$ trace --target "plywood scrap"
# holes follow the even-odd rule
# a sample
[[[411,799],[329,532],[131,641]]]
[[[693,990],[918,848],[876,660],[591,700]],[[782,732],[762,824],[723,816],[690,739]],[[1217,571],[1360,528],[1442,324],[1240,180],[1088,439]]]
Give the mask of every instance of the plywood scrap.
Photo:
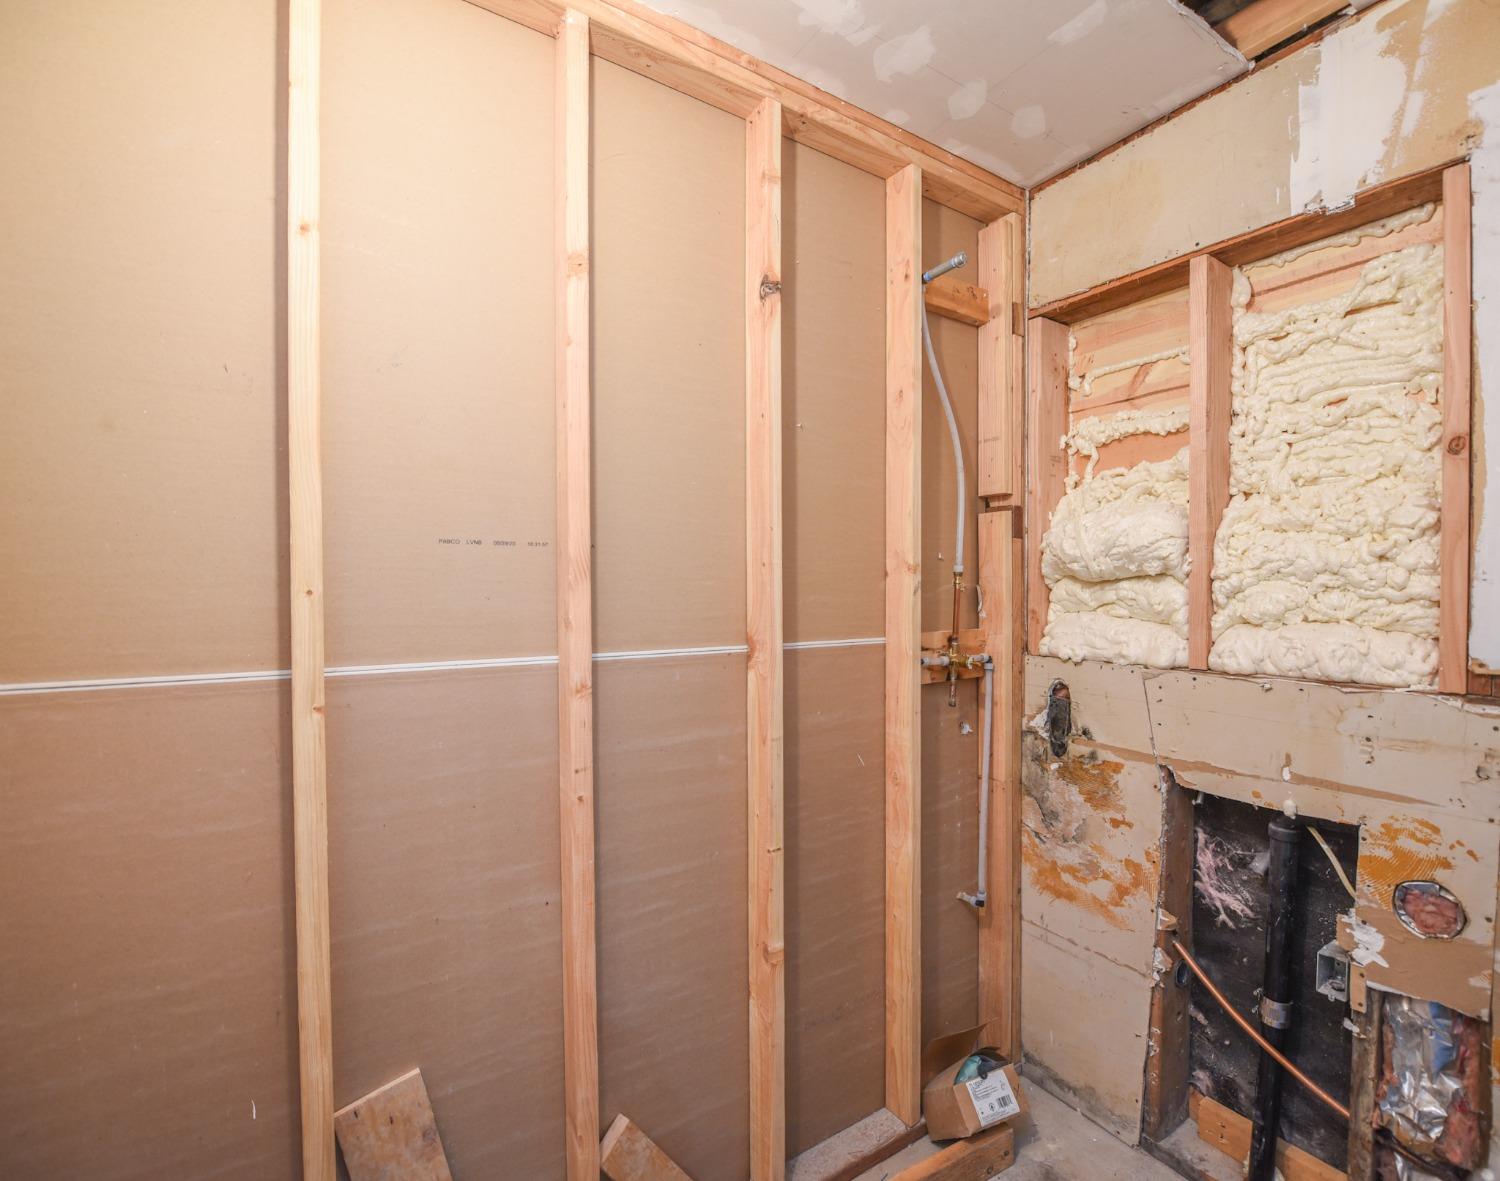
[[[1250,1120],[1196,1091],[1190,1092],[1190,1106],[1201,1139],[1240,1162],[1248,1159],[1252,1130]],[[1285,1181],[1347,1181],[1346,1174],[1297,1147],[1278,1140],[1276,1151],[1276,1167]]]
[[[1014,1129],[1006,1124],[953,1143],[936,1154],[912,1165],[894,1176],[890,1181],[987,1181],[1014,1163]]]
[[[351,1181],[452,1181],[429,1098],[419,1069],[414,1069],[335,1113],[334,1128]]]
[[[604,1174],[613,1181],[691,1181],[690,1177],[680,1168],[636,1125],[626,1116],[622,1114],[617,1116],[601,1141],[601,1167]]]

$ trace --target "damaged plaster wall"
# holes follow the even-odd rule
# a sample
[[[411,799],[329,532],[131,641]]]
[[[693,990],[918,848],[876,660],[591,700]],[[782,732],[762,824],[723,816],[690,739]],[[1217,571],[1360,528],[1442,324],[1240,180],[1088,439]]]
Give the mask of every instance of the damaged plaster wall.
[[[1495,100],[1479,93],[1500,80],[1500,4],[1493,0],[1394,0],[1371,8],[1321,41],[1247,77],[1033,196],[1031,298],[1036,306],[1307,210],[1338,206],[1363,188],[1463,157],[1478,145],[1500,138],[1494,115]]]
[[[1500,862],[1500,707],[1457,699],[1314,684],[1029,657],[1023,708],[1035,717],[1056,679],[1070,685],[1075,735],[1061,758],[1033,731],[1024,735],[1022,1041],[1037,1078],[1129,1142],[1139,1136],[1142,1077],[1146,1059],[1162,831],[1158,767],[1169,768],[1180,786],[1268,808],[1292,802],[1299,815],[1361,825],[1353,925],[1368,984],[1436,1000],[1470,1015],[1488,1017],[1494,972],[1494,889]],[[1455,893],[1468,911],[1468,926],[1452,940],[1423,940],[1403,926],[1390,907],[1394,887],[1409,879],[1434,879]],[[1081,979],[1101,1001],[1082,1010],[1074,1003]]]

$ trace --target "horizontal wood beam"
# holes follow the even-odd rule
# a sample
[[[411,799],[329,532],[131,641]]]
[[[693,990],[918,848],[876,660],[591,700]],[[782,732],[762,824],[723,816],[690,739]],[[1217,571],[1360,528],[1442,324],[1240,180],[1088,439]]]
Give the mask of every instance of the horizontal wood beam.
[[[1197,1125],[1199,1138],[1242,1164],[1248,1159],[1252,1130],[1251,1120],[1192,1089],[1189,1096],[1192,1117]],[[1347,1181],[1346,1174],[1301,1149],[1278,1140],[1275,1153],[1277,1170],[1289,1181]]]
[[[893,1175],[890,1181],[987,1181],[1014,1163],[1014,1129],[1007,1124],[952,1143],[936,1154],[914,1164]]]
[[[923,196],[985,222],[1025,208],[1025,193],[1020,187],[812,85],[635,0],[576,0],[568,5],[552,0],[467,0],[472,4],[553,36],[566,6],[590,18],[593,54],[744,119],[767,98],[781,104],[784,135],[886,180],[911,164],[920,168]]]
[[[1304,31],[1325,18],[1348,7],[1348,0],[1253,0],[1255,1],[1213,27],[1215,31],[1248,59],[1253,59]]]
[[[1442,199],[1443,175],[1448,165],[1443,165],[1368,189],[1356,196],[1353,205],[1335,211],[1302,213],[1033,308],[1030,315],[1070,324],[1188,285],[1192,258],[1208,254],[1230,267],[1245,265],[1281,251],[1310,243],[1428,202]]]
[[[983,326],[990,320],[990,299],[988,291],[973,284],[956,281],[949,276],[942,276],[924,286],[924,302],[929,313],[947,318],[973,326]]]

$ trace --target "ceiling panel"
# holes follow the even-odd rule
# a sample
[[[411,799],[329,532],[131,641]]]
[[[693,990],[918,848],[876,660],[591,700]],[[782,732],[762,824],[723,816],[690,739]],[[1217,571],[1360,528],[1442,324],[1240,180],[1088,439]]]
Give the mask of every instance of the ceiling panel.
[[[1245,61],[1178,0],[651,0],[651,5],[1023,185],[1031,185],[1110,144],[1245,69]]]

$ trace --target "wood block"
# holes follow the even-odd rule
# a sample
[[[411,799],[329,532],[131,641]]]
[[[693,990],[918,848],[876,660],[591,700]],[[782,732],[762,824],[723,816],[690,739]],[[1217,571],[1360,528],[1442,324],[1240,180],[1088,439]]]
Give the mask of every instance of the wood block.
[[[950,276],[941,276],[924,287],[924,302],[929,313],[974,326],[982,326],[991,319],[989,292],[985,288],[955,280]]]
[[[601,1169],[613,1181],[691,1181],[690,1177],[681,1169],[637,1126],[623,1114],[617,1116],[601,1142]]]
[[[1014,1163],[1014,1129],[1007,1124],[953,1143],[936,1154],[909,1167],[893,1177],[890,1181],[986,1181]]]
[[[351,1181],[452,1181],[431,1106],[419,1069],[415,1069],[334,1113],[334,1128]]]
[[[1242,1163],[1248,1159],[1253,1125],[1250,1120],[1194,1090],[1191,1094],[1191,1104],[1198,1127],[1200,1139]],[[1276,1152],[1277,1168],[1286,1181],[1348,1181],[1346,1174],[1297,1147],[1278,1140]]]

